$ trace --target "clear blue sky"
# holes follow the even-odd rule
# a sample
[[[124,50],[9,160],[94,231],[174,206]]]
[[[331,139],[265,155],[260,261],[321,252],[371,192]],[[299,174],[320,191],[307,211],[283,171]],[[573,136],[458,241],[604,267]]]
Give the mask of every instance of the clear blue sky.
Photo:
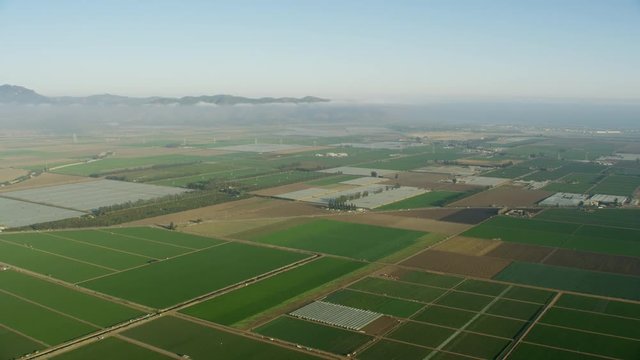
[[[82,95],[107,92],[128,95],[158,95],[175,96],[226,93],[250,96],[289,96],[315,95],[340,99],[414,101],[434,96],[451,96],[640,99],[640,0],[510,0],[324,1],[318,0],[256,1],[66,0],[0,0],[0,82],[23,85],[48,95]]]

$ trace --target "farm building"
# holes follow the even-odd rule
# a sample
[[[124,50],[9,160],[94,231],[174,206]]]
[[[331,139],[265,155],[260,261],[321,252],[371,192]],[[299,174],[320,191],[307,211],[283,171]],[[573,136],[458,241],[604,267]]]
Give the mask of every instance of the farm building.
[[[621,205],[625,203],[629,200],[627,197],[623,196],[616,195],[596,194],[589,199],[589,204],[595,206],[606,205],[604,206],[615,205]]]

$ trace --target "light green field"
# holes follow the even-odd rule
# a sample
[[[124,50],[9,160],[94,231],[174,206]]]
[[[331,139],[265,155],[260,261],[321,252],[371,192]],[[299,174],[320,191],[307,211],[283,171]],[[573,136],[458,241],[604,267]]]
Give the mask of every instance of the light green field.
[[[432,191],[420,195],[376,208],[378,210],[391,210],[410,209],[430,207],[439,206],[443,206],[447,201],[460,195],[462,193],[449,191]]]
[[[308,256],[303,254],[236,243],[228,243],[215,247],[206,249],[186,255],[173,258],[80,284],[84,287],[141,304],[157,308],[164,308],[262,274],[289,264]]]
[[[250,237],[249,240],[275,245],[300,249],[370,261],[377,260],[413,244],[426,234],[422,232],[351,223],[340,222],[322,219],[298,225],[282,230]]]

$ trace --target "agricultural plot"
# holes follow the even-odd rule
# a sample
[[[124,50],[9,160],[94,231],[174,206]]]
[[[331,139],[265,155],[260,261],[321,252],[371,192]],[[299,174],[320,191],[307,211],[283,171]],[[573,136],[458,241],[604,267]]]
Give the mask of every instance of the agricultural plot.
[[[604,296],[634,300],[640,300],[640,277],[631,276],[547,265],[515,262],[493,278],[497,280],[536,286],[559,289]]]
[[[245,179],[238,180],[235,182],[251,189],[259,189],[278,186],[291,183],[300,182],[323,177],[327,175],[321,173],[309,171],[290,171],[286,172],[280,172],[273,174],[269,174],[257,176]]]
[[[4,327],[0,325],[0,358],[5,359],[14,359],[19,357],[45,348],[46,344],[37,341],[26,337]]]
[[[225,325],[233,325],[294,299],[306,292],[360,268],[364,264],[347,260],[324,257],[307,264],[300,266],[250,285],[197,304],[182,311],[183,313],[203,319]]]
[[[381,313],[374,312],[322,301],[315,301],[290,313],[291,316],[302,319],[314,321],[351,330],[360,330],[383,316]]]
[[[236,168],[229,170],[220,171],[209,173],[202,173],[194,175],[181,176],[159,180],[150,181],[149,184],[152,184],[162,186],[185,187],[190,184],[205,183],[210,181],[229,182],[238,181],[236,180],[273,173],[272,169],[257,167],[252,167],[250,168]]]
[[[94,342],[80,348],[62,354],[53,358],[57,360],[81,360],[90,359],[94,360],[123,359],[150,360],[157,360],[172,359],[170,357],[137,345],[135,345],[130,342],[114,337],[110,337],[105,339]]]
[[[141,183],[154,182],[162,180],[181,178],[192,176],[198,176],[207,177],[211,175],[235,169],[237,168],[234,164],[222,162],[207,162],[205,163],[170,165],[165,165],[153,166],[149,168],[133,170],[126,170],[119,172],[110,172],[109,176],[128,181]]]
[[[590,190],[593,193],[612,195],[630,196],[634,194],[634,193],[640,185],[640,176],[610,175],[603,180]]]
[[[369,166],[384,169],[400,171],[407,170],[411,170],[426,167],[431,161],[438,160],[455,160],[469,155],[467,154],[462,154],[449,150],[433,153],[426,153],[401,157],[384,160],[378,160],[362,165],[365,166]]]
[[[168,187],[108,180],[94,181],[52,186],[34,189],[14,191],[2,193],[2,196],[10,197],[16,199],[71,209],[86,211],[112,205],[141,200],[145,200],[183,193],[187,190]]]
[[[528,359],[532,356],[540,356],[545,357],[562,355],[562,358],[590,359],[601,358],[600,356],[611,357],[622,359],[636,359],[640,353],[640,334],[637,330],[640,323],[640,305],[610,300],[599,299],[575,295],[563,294],[554,306],[550,308],[531,330],[520,345],[514,350],[512,358],[521,359]]]
[[[435,250],[427,250],[403,261],[402,265],[425,270],[449,273],[461,275],[491,278],[505,268],[510,262],[509,260],[460,254],[451,252]]]
[[[554,221],[607,226],[640,229],[640,210],[632,209],[598,209],[590,211],[584,211],[576,209],[548,209],[536,215],[536,219]]]
[[[504,185],[474,194],[450,204],[450,206],[463,207],[516,207],[531,206],[543,199],[553,194],[552,193],[540,190],[530,190],[515,186],[508,186]]]
[[[555,192],[580,193],[587,193],[589,189],[598,183],[605,176],[600,174],[594,174],[572,173],[544,187],[544,190]]]
[[[348,290],[341,290],[328,295],[323,301],[345,306],[398,317],[405,318],[409,317],[424,306],[422,303],[367,293],[358,291]]]
[[[81,216],[85,214],[79,211],[38,204],[6,198],[0,197],[0,227],[14,228],[40,223],[54,221]]]
[[[221,245],[133,269],[82,283],[81,286],[107,294],[156,308],[164,308],[260,275],[303,259],[309,255],[235,243],[226,243]]]
[[[422,232],[351,223],[326,220],[322,219],[298,225],[282,230],[250,237],[249,240],[275,245],[318,252],[372,261],[377,260],[413,244],[426,234]],[[357,238],[351,235],[358,233]]]
[[[491,219],[463,233],[464,236],[491,239],[535,245],[556,247],[595,252],[640,257],[640,244],[636,240],[640,234],[639,230],[614,228],[599,226],[588,226],[579,224],[532,219],[522,219],[502,216]]]
[[[515,179],[533,172],[529,167],[518,165],[514,165],[516,166],[512,166],[495,170],[490,171],[482,174],[484,176],[492,177],[503,178]]]
[[[336,174],[353,175],[362,177],[366,176],[370,176],[375,173],[379,176],[384,176],[393,175],[397,171],[374,168],[353,167],[347,166],[340,167],[321,170],[319,172],[332,174]]]
[[[379,210],[391,210],[410,209],[430,207],[436,207],[444,205],[448,200],[456,197],[461,193],[448,191],[433,191],[412,197],[386,205],[376,208]]]
[[[258,328],[254,331],[264,336],[281,339],[296,344],[342,355],[346,355],[351,353],[372,339],[372,337],[361,333],[340,329],[289,317],[285,316],[276,319]]]
[[[186,164],[205,161],[211,159],[207,157],[177,154],[170,154],[168,155],[141,157],[133,157],[129,158],[119,157],[107,158],[90,162],[82,163],[70,166],[62,166],[54,170],[55,173],[70,175],[86,176],[103,174],[119,170],[130,169],[145,167],[150,167],[154,165]]]
[[[293,360],[316,359],[315,356],[278,346],[268,342],[245,336],[230,333],[210,327],[205,326],[175,317],[165,316],[158,319],[124,332],[123,336],[157,347],[175,354],[185,355],[192,359],[204,359],[211,358],[212,354],[229,360],[262,359],[287,359]]]

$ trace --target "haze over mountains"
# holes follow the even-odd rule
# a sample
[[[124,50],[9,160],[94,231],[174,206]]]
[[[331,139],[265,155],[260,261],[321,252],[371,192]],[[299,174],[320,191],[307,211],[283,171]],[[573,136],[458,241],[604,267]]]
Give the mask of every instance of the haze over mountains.
[[[248,104],[256,105],[263,104],[295,104],[329,102],[330,100],[312,96],[306,96],[301,98],[289,97],[273,98],[275,97],[250,98],[230,95],[196,96],[187,96],[178,98],[168,97],[146,97],[142,98],[105,94],[82,97],[65,96],[59,97],[49,97],[39,94],[35,91],[21,86],[11,85],[0,85],[0,103],[9,104],[25,104],[38,105],[43,104],[66,105],[197,105],[201,104],[218,105],[225,105]]]

